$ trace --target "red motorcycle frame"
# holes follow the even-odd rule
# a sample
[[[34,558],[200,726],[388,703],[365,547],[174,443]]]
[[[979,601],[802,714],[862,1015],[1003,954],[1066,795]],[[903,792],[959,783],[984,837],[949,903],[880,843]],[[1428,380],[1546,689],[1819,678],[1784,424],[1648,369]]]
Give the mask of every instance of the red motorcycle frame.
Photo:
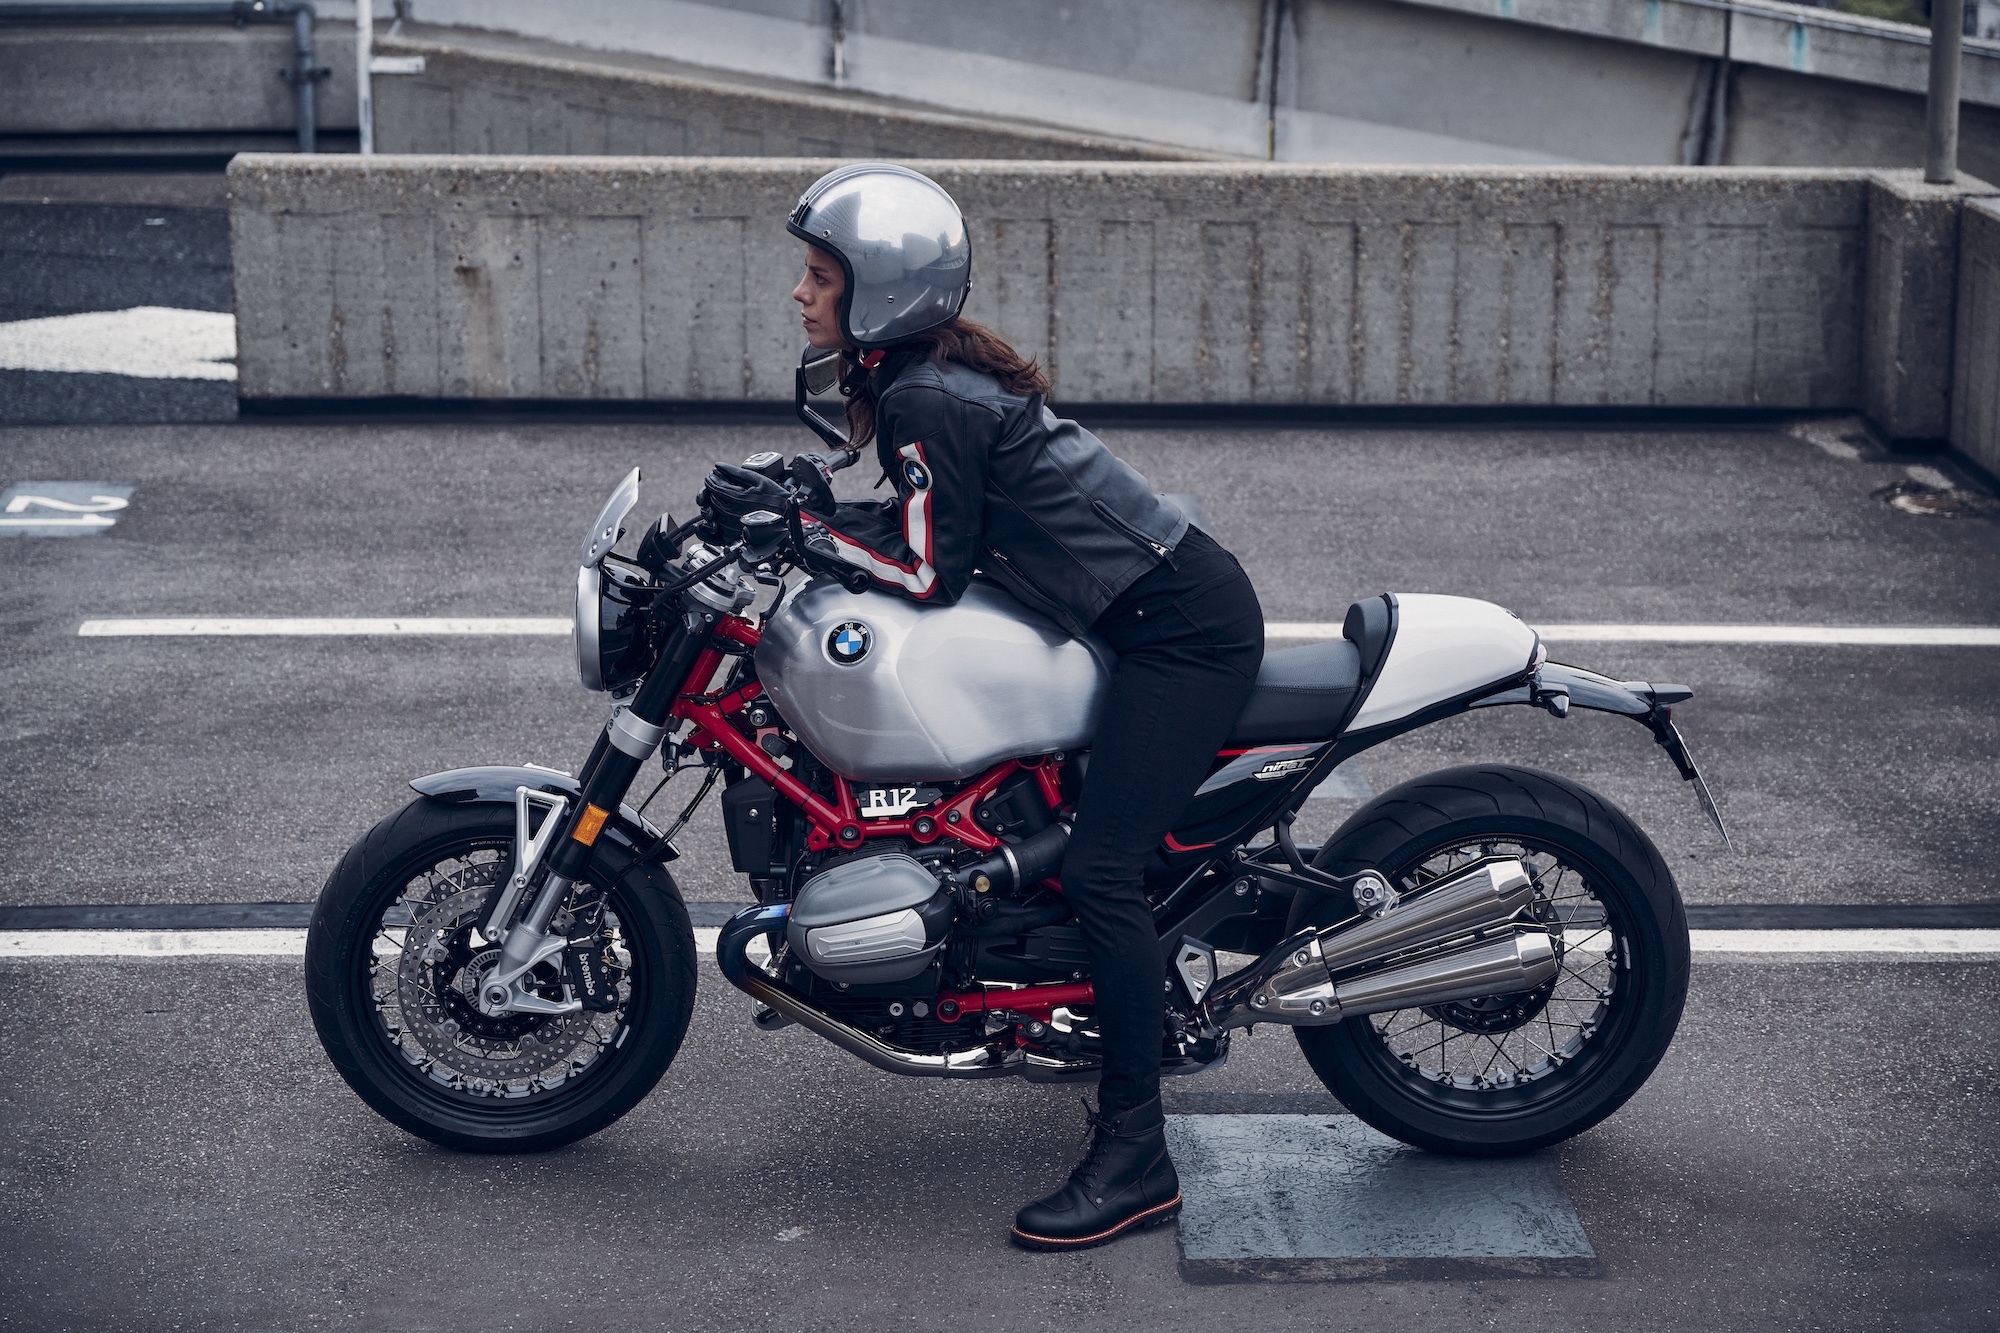
[[[779,729],[750,727],[745,713],[764,691],[754,683],[713,699],[702,692],[726,658],[722,650],[709,645],[697,656],[670,715],[694,724],[683,743],[700,750],[720,750],[805,812],[810,824],[806,845],[810,851],[853,850],[876,838],[897,837],[928,845],[948,836],[978,852],[996,852],[1004,843],[977,823],[972,813],[1016,772],[1031,772],[1050,811],[1059,813],[1066,805],[1055,764],[1045,759],[1007,760],[993,767],[945,803],[942,809],[899,818],[862,820],[850,780],[836,773],[834,802],[829,802],[784,768],[760,743]],[[1055,1008],[1091,1004],[1094,993],[1089,981],[1006,989],[989,992],[942,993],[936,1000],[935,1013],[945,1023],[995,1008],[1047,1020]],[[716,636],[754,650],[762,638],[758,626],[741,616],[727,616],[715,626]],[[1048,886],[1060,891],[1059,882],[1050,879]]]

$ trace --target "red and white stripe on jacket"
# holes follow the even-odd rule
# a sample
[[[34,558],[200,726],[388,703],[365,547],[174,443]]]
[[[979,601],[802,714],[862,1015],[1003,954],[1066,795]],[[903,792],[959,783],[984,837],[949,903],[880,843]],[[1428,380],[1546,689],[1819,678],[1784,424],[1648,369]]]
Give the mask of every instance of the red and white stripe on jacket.
[[[931,518],[931,497],[935,476],[925,458],[921,441],[902,446],[897,452],[898,458],[919,464],[926,479],[923,487],[910,486],[903,499],[901,534],[913,557],[908,564],[891,558],[828,527],[843,559],[865,570],[880,581],[897,584],[916,598],[928,598],[937,584],[937,572],[934,566],[934,535]]]

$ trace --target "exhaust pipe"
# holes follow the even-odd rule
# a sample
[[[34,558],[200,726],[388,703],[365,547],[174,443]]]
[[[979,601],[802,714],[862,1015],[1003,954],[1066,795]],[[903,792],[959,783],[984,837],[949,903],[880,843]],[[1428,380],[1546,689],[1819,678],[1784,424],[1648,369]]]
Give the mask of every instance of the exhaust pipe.
[[[781,903],[749,908],[733,917],[718,935],[717,962],[726,980],[763,1003],[776,1016],[796,1022],[879,1069],[899,1075],[956,1079],[979,1079],[1016,1075],[1052,1077],[1096,1068],[1091,1062],[1063,1062],[1018,1051],[997,1052],[985,1045],[974,1050],[933,1054],[914,1052],[896,1047],[829,1015],[748,961],[746,950],[751,939],[786,928],[791,904]]]
[[[1376,958],[1474,931],[1502,927],[1533,899],[1533,883],[1517,860],[1491,861],[1372,920],[1300,932],[1254,964],[1222,982],[1203,1001],[1196,1016],[1208,1029],[1221,1030],[1262,1022],[1323,1026],[1359,1015],[1533,989],[1556,974],[1555,950],[1546,932],[1519,927],[1510,938],[1479,943],[1440,955],[1336,980],[1334,975]]]

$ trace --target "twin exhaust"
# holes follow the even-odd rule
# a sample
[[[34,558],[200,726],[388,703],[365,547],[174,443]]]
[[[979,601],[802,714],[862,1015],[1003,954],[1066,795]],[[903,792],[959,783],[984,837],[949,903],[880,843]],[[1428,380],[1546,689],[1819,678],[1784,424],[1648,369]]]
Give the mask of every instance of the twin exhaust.
[[[1496,859],[1401,902],[1372,919],[1301,931],[1247,968],[1219,981],[1196,1007],[1196,1026],[1215,1032],[1266,1021],[1297,1026],[1325,1025],[1362,1015],[1533,990],[1556,975],[1558,956],[1547,932],[1513,920],[1535,897],[1532,881],[1519,861]],[[753,906],[731,920],[718,939],[717,959],[725,978],[772,1009],[773,1017],[795,1021],[878,1068],[904,1075],[967,1079],[1019,1074],[1048,1077],[1087,1073],[1087,1063],[1040,1070],[1034,1064],[1057,1066],[1060,1062],[984,1048],[936,1054],[904,1050],[841,1021],[748,961],[745,948],[752,939],[783,928],[789,904]],[[1398,962],[1396,956],[1463,936],[1504,929],[1509,931]]]
[[[1518,860],[1489,861],[1370,920],[1299,932],[1246,969],[1219,981],[1198,1006],[1196,1018],[1204,1028],[1218,1031],[1263,1022],[1308,1026],[1331,1024],[1362,1015],[1532,990],[1555,976],[1559,961],[1547,932],[1516,925],[1509,934],[1407,962],[1367,969],[1362,965],[1467,933],[1504,927],[1534,899],[1534,884]]]

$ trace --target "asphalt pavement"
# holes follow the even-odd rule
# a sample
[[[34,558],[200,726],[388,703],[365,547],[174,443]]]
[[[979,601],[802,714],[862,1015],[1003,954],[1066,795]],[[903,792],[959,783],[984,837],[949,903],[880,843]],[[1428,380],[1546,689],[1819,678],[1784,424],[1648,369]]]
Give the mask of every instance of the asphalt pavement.
[[[1082,1136],[1076,1089],[894,1080],[795,1029],[767,1035],[709,965],[687,1046],[653,1097],[611,1130],[556,1154],[511,1160],[459,1157],[408,1138],[374,1116],[338,1080],[312,1038],[295,958],[5,959],[0,1041],[14,1076],[1,1084],[0,1206],[11,1260],[0,1272],[0,1326],[82,1328],[1056,1327],[1990,1328],[2000,1321],[1994,1221],[2000,963],[1983,958],[1698,955],[1688,1014],[1662,1069],[1623,1112],[1551,1154],[1598,1260],[1594,1276],[1190,1284],[1172,1227],[1079,1255],[1027,1255],[1003,1242],[1013,1207],[1059,1180]],[[12,815],[0,824],[0,906],[307,901],[347,843],[407,799],[410,776],[485,760],[577,765],[604,717],[559,638],[78,638],[83,619],[124,616],[564,616],[582,530],[627,467],[644,467],[642,514],[686,510],[709,463],[804,443],[790,427],[339,422],[0,428],[1,482],[103,482],[133,487],[114,525],[90,537],[0,540],[0,716]],[[1110,429],[1106,437],[1161,489],[1199,496],[1216,535],[1243,558],[1271,621],[1336,621],[1350,599],[1387,589],[1485,596],[1539,622],[2000,625],[2000,530],[1989,517],[1920,518],[1877,498],[1918,460],[1814,445],[1839,423],[1807,429]],[[1697,696],[1675,711],[1738,843],[1728,855],[1645,730],[1604,715],[1487,709],[1363,755],[1343,796],[1307,803],[1307,835],[1324,836],[1372,789],[1473,758],[1535,764],[1596,787],[1650,831],[1692,904],[1980,904],[2000,899],[1990,854],[2000,813],[2000,648],[1573,644],[1554,655],[1613,675],[1685,682]],[[1266,1028],[1239,1042],[1227,1068],[1169,1088],[1176,1112],[1337,1112],[1286,1035]],[[684,833],[675,872],[691,900],[741,901],[711,806]]]

